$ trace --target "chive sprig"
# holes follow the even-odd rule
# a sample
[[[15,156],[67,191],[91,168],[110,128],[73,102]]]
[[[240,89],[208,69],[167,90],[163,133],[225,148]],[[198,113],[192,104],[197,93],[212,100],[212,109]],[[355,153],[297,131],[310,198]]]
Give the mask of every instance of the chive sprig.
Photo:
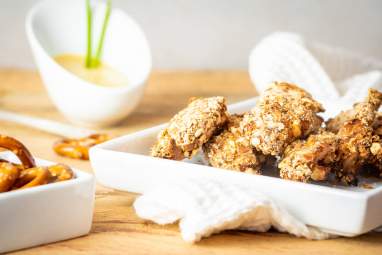
[[[94,57],[93,56],[93,50],[92,35],[93,25],[92,27],[93,19],[93,10],[91,6],[90,0],[86,0],[87,23],[87,40],[86,59],[85,64],[86,68],[96,68],[100,66],[101,62],[103,48],[107,29],[111,12],[111,0],[108,0],[106,6],[105,14],[102,27],[101,33],[99,38],[98,43]]]

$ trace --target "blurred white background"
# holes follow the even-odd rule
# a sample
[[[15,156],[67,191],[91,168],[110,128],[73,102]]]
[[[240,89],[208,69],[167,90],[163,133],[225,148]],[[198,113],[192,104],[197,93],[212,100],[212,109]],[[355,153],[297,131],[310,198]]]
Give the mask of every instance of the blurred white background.
[[[382,0],[376,0],[235,0],[113,0],[113,5],[124,9],[141,24],[146,33],[150,43],[154,60],[154,68],[161,69],[231,69],[246,68],[248,55],[254,44],[264,36],[274,31],[284,30],[301,33],[309,38],[356,51],[366,55],[382,59]],[[38,0],[0,0],[0,67],[21,67],[34,68],[34,63],[26,39],[24,29],[24,19],[29,8],[35,4]]]

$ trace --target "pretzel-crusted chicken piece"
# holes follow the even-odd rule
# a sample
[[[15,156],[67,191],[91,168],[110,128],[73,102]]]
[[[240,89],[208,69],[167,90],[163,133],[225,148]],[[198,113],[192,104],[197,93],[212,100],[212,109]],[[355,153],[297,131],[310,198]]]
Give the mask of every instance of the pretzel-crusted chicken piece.
[[[211,97],[209,98],[195,99],[189,103],[189,105],[174,116],[170,121],[166,129],[159,134],[157,142],[153,147],[151,151],[152,156],[178,160],[185,158],[190,158],[197,153],[201,146],[207,142],[217,130],[223,126],[227,120],[227,109],[225,97]]]
[[[355,118],[356,114],[358,108],[362,107],[362,104],[356,103],[353,108],[345,111],[341,111],[337,116],[326,121],[326,130],[334,133],[338,133],[339,129],[348,121]],[[374,119],[373,122],[373,129],[375,134],[382,135],[382,113],[377,111]]]
[[[278,166],[280,170],[280,178],[304,182],[307,182],[311,180],[318,181],[322,181],[326,180],[331,170],[331,166],[336,160],[336,153],[338,142],[337,136],[330,132],[322,131],[317,134],[313,134],[308,137],[307,140],[298,140],[294,142],[286,148],[282,159]]]
[[[228,118],[228,122],[224,129],[218,134],[214,136],[203,146],[203,150],[207,159],[211,166],[243,172],[255,174],[261,174],[261,166],[264,161],[265,157],[253,149],[248,138],[243,135],[240,129],[240,123],[244,115],[233,115]]]
[[[339,129],[344,125],[344,123],[354,118],[355,116],[355,108],[344,111],[342,111],[337,115],[333,118],[330,118],[330,119],[326,121],[326,130],[334,133],[338,133]]]
[[[373,122],[373,131],[374,135],[376,135],[381,137],[382,135],[382,113],[377,111],[376,116]]]
[[[373,136],[373,140],[372,144],[370,148],[370,153],[367,163],[369,167],[373,167],[373,169],[378,171],[378,174],[381,178],[382,176],[382,141],[381,137],[377,136]]]
[[[376,113],[382,102],[382,94],[376,90],[372,89],[369,89],[369,94],[365,101],[355,105],[355,114],[354,118],[345,122],[340,128],[337,135],[339,139],[338,156],[338,161],[335,170],[337,176],[343,183],[350,184],[355,184],[357,181],[356,176],[363,165],[368,162],[371,154],[371,150],[374,150],[373,146],[373,123],[375,119]]]
[[[377,115],[373,123],[373,133],[372,144],[370,148],[370,155],[367,164],[377,170],[380,177],[382,177],[382,115],[381,113],[377,113]]]
[[[306,137],[320,128],[323,120],[316,114],[324,111],[322,105],[313,99],[309,93],[293,84],[275,82],[265,91],[254,108],[249,113],[244,116],[241,126],[245,135],[249,137],[253,146],[259,151],[266,155],[281,155],[286,147],[295,140]]]
[[[171,137],[168,133],[167,128],[159,133],[157,141],[151,149],[151,156],[163,158],[176,160],[180,160],[184,159],[184,155],[181,149],[176,145],[175,140],[171,138]]]

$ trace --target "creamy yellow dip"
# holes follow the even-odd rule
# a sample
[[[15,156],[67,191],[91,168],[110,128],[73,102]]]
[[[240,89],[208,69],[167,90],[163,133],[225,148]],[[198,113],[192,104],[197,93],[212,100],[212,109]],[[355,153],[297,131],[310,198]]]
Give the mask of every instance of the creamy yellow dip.
[[[92,68],[90,69],[85,67],[85,57],[80,55],[68,54],[62,54],[54,57],[58,64],[59,64],[72,73],[85,80],[92,83],[96,84],[100,86],[111,87],[115,87],[126,86],[128,83],[127,77],[122,73],[118,71],[104,63],[102,63],[96,68]]]

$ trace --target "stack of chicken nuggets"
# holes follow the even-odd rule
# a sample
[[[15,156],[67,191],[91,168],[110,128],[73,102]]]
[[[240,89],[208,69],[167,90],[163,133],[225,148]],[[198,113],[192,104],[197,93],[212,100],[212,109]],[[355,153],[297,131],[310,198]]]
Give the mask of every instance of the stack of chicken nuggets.
[[[181,160],[185,158],[192,158],[198,151],[202,150],[210,165],[214,167],[255,174],[262,174],[262,166],[272,158],[277,160],[277,164],[281,178],[304,182],[315,181],[326,181],[330,175],[334,175],[339,182],[346,184],[356,184],[360,170],[365,166],[372,166],[382,177],[382,115],[377,112],[382,102],[382,93],[372,89],[365,100],[354,105],[353,109],[342,112],[336,117],[325,122],[319,115],[325,109],[309,93],[295,85],[282,82],[275,82],[261,95],[255,107],[248,112],[232,115],[227,112],[226,100],[222,97],[217,97],[193,99],[186,108],[182,110],[171,119],[167,127],[159,134],[156,144],[152,147],[151,156],[175,160]]]

